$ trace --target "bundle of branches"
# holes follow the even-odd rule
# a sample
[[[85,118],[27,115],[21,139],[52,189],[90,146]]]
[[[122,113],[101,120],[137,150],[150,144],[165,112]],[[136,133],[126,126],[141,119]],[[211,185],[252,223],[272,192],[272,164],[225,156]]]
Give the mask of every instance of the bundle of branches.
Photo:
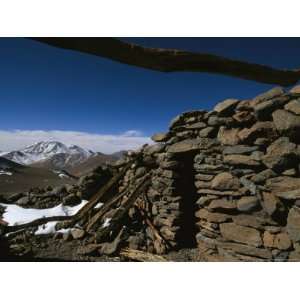
[[[135,203],[140,195],[145,192],[147,188],[150,184],[151,173],[149,173],[140,179],[138,183],[129,196],[118,208],[113,215],[108,225],[99,229],[97,232],[96,237],[97,242],[102,242],[113,236],[118,232],[119,232],[122,227],[124,223],[123,222],[129,210]],[[99,220],[98,215],[87,227],[90,228]]]

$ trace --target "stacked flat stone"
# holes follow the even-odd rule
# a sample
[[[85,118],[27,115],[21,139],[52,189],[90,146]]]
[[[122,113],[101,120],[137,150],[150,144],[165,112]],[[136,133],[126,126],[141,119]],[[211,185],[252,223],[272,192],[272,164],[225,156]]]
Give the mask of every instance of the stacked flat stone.
[[[197,111],[185,113],[175,118],[172,122],[168,133],[155,135],[153,139],[160,144],[165,144],[165,151],[161,153],[156,176],[153,180],[153,189],[157,195],[155,208],[161,204],[162,210],[154,209],[155,219],[168,218],[176,215],[180,225],[181,205],[182,201],[187,201],[179,190],[176,184],[184,174],[178,169],[164,171],[167,167],[178,166],[182,163],[180,154],[193,156],[194,168],[190,170],[194,175],[195,186],[199,197],[197,203],[191,203],[195,208],[196,221],[195,226],[197,231],[196,238],[200,251],[210,254],[210,259],[251,261],[268,260],[299,260],[300,222],[300,184],[299,172],[300,154],[300,96],[297,89],[286,92],[280,88],[275,88],[250,100],[239,101],[235,99],[228,99],[218,104],[211,112]],[[178,212],[168,210],[168,201],[163,202],[164,196],[178,197]]]
[[[159,230],[162,236],[169,241],[172,246],[176,247],[176,234],[179,228],[178,225],[180,214],[179,204],[180,206],[181,197],[177,195],[176,184],[176,180],[178,177],[178,172],[181,165],[174,158],[174,156],[167,153],[163,153],[157,158],[158,166],[152,179],[152,188],[154,189],[149,191],[149,199],[151,199],[152,207],[153,223]]]

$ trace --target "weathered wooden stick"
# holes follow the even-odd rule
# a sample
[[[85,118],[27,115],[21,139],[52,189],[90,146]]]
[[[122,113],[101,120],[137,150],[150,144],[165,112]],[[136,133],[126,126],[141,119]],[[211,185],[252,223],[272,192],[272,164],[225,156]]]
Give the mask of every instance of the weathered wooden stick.
[[[37,219],[31,222],[23,224],[10,226],[5,226],[4,229],[5,233],[8,233],[18,231],[22,229],[39,226],[45,224],[49,222],[60,221],[68,221],[72,219],[72,216],[51,216],[53,217],[48,217]]]
[[[114,187],[125,174],[135,160],[134,160],[127,163],[120,172],[115,175],[107,184],[100,188],[98,192],[89,200],[87,204],[78,211],[74,216],[72,220],[72,222],[76,222],[86,215],[88,211],[89,211],[97,205],[105,195],[107,193]]]
[[[111,235],[113,235],[114,232],[119,231],[123,224],[122,222],[129,209],[133,206],[138,197],[151,183],[150,178],[150,174],[152,173],[148,173],[141,181],[134,190],[128,198],[125,203],[121,204],[123,205],[117,209],[108,226],[104,228],[102,228],[97,232],[96,237],[97,242],[102,242],[106,241],[107,237]]]
[[[121,193],[104,204],[99,210],[89,221],[86,227],[86,231],[88,232],[94,227],[97,222],[99,222],[106,212],[108,212],[111,207],[116,203],[121,200],[124,195],[129,191],[126,189]]]
[[[120,251],[120,256],[122,256],[131,260],[137,261],[140,262],[167,262],[167,259],[166,259],[162,256],[149,253],[138,250],[128,249],[130,248],[125,248]]]
[[[202,53],[197,53],[173,49],[146,48],[138,45],[132,44],[113,38],[75,37],[43,37],[41,38],[31,38],[31,39],[57,47],[72,50],[83,52],[94,55],[103,57],[126,64],[162,72],[174,72],[179,71],[216,73],[269,84],[278,84],[284,86],[289,86],[297,83],[300,78],[300,70],[286,70],[276,69],[268,66],[231,59],[215,55]]]
[[[151,221],[147,216],[145,212],[142,208],[137,205],[136,206],[137,208],[141,214],[144,219],[146,223],[152,231],[155,238],[167,248],[169,248],[169,246],[167,242],[165,240],[160,234]]]

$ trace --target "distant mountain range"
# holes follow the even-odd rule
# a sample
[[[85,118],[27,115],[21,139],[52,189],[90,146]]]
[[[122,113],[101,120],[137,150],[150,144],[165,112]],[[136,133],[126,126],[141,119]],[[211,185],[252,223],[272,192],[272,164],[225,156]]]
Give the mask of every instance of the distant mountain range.
[[[26,147],[22,149],[13,151],[6,153],[0,153],[1,156],[20,164],[29,165],[40,161],[45,160],[57,155],[65,154],[65,159],[69,159],[72,156],[76,156],[79,161],[86,159],[95,153],[93,151],[84,149],[78,146],[74,145],[68,147],[64,144],[60,142],[54,141],[42,141]]]
[[[122,157],[126,151],[119,152],[109,155],[85,149],[76,145],[67,146],[61,142],[53,141],[42,141],[26,147],[22,149],[9,152],[0,152],[0,194],[9,194],[17,192],[27,191],[32,187],[60,186],[66,183],[74,184],[78,177],[86,174],[100,165],[113,162]]]
[[[34,167],[59,170],[67,170],[71,172],[74,171],[78,176],[96,167],[101,164],[114,161],[120,158],[124,153],[122,151],[114,154],[108,155],[83,148],[79,146],[75,145],[68,146],[58,141],[42,141],[26,147],[22,149],[9,152],[0,152],[0,156],[16,163],[23,165],[29,165]]]

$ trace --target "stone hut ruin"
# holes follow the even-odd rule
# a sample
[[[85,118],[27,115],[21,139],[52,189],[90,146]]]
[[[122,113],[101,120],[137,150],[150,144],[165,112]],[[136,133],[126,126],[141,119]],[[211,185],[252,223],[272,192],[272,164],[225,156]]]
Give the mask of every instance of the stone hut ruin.
[[[300,160],[300,113],[299,88],[294,88],[288,94],[282,88],[275,88],[251,100],[241,101],[230,99],[221,102],[211,112],[197,111],[184,113],[171,121],[169,132],[154,135],[153,140],[158,143],[142,148],[143,158],[146,162],[154,158],[151,184],[146,195],[151,206],[147,212],[166,244],[166,249],[151,239],[151,234],[147,236],[147,251],[163,254],[169,248],[177,248],[198,246],[200,252],[205,253],[208,259],[253,261],[266,260],[298,260],[300,233],[300,211],[298,207],[300,194],[299,166]],[[135,176],[146,170],[142,163],[134,170],[129,170],[127,176]]]
[[[78,250],[83,255],[116,254],[126,248],[162,255],[172,251],[187,248],[197,248],[203,260],[215,261],[296,261],[300,258],[300,89],[296,87],[288,92],[281,88],[275,88],[250,100],[226,99],[209,112],[201,110],[183,113],[172,120],[168,132],[155,134],[152,138],[155,143],[151,145],[146,145],[138,151],[129,153],[126,157],[116,163],[110,177],[106,175],[105,184],[90,199],[86,206],[73,217],[58,220],[57,227],[72,228],[76,225],[82,232],[83,247]],[[40,225],[39,221],[32,224],[5,228],[11,232]],[[96,207],[99,202],[105,203],[100,207]],[[75,191],[80,186],[74,186]]]

